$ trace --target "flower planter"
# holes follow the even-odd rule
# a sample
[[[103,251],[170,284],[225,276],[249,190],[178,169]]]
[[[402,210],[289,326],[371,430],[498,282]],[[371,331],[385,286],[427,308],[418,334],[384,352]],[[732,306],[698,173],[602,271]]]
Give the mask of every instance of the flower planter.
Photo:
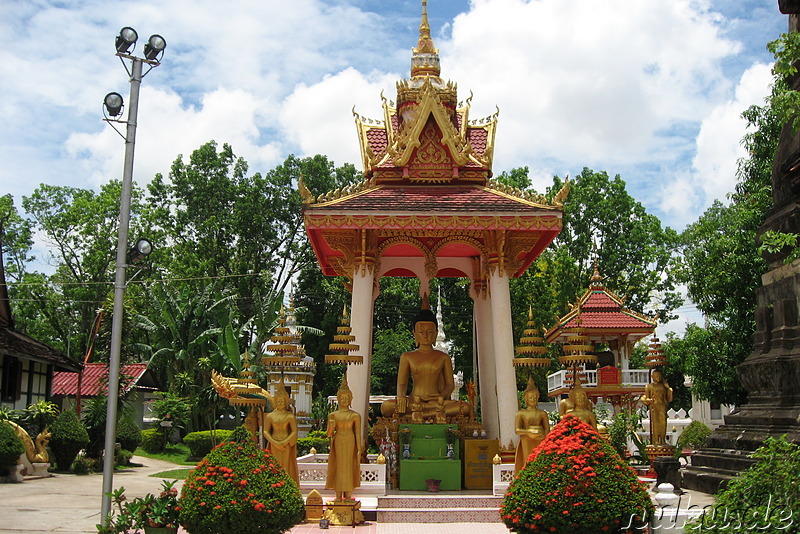
[[[433,492],[438,493],[440,489],[440,485],[441,481],[440,479],[426,479],[427,489],[428,492]]]

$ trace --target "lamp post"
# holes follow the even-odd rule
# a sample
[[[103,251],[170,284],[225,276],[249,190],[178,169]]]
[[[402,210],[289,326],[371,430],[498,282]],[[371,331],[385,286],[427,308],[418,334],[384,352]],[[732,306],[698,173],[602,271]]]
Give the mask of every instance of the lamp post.
[[[130,77],[130,91],[128,115],[127,121],[118,120],[124,104],[122,97],[117,93],[110,93],[104,98],[105,119],[121,135],[112,122],[126,123],[124,168],[121,195],[113,306],[112,328],[108,380],[108,394],[104,451],[101,520],[104,525],[108,526],[111,507],[111,499],[110,494],[113,489],[114,454],[119,387],[120,363],[123,317],[123,302],[126,285],[125,279],[126,275],[134,153],[138,110],[139,90],[143,76],[160,64],[160,59],[166,46],[165,40],[159,35],[151,36],[144,48],[144,58],[135,57],[129,53],[134,47],[139,36],[133,28],[125,27],[120,32],[115,41],[116,55],[119,57]],[[152,248],[149,241],[136,243],[144,248],[139,252],[148,253]],[[143,64],[149,65],[149,69],[143,73]],[[130,70],[126,61],[130,61]]]

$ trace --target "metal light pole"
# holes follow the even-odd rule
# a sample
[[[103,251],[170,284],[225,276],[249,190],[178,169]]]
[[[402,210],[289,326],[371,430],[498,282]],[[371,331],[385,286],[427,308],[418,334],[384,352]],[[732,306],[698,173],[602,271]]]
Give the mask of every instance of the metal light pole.
[[[123,303],[126,286],[126,273],[135,141],[140,84],[143,77],[143,64],[147,63],[150,67],[147,72],[159,64],[158,58],[166,46],[164,39],[157,35],[151,37],[144,49],[145,59],[128,55],[128,51],[135,45],[137,34],[132,28],[127,27],[122,29],[116,41],[117,53],[125,65],[125,59],[131,60],[129,105],[125,143],[125,154],[121,196],[113,307],[111,342],[108,379],[108,392],[104,451],[101,520],[104,525],[108,525],[111,508],[111,493],[113,489],[114,452],[116,440],[116,428],[119,390],[120,361],[124,307]],[[118,94],[110,93],[105,100],[106,109],[113,118],[121,113],[122,101]]]

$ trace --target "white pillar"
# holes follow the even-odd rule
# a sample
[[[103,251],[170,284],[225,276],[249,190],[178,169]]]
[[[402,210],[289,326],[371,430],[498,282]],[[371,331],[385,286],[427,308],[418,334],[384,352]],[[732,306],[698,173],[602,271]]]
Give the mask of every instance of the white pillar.
[[[474,317],[477,333],[477,342],[479,395],[481,411],[481,419],[488,438],[495,439],[499,437],[499,423],[497,401],[496,374],[494,359],[494,348],[491,306],[490,300],[484,291],[482,295],[476,293],[474,300]]]
[[[362,418],[362,446],[366,440],[369,416],[369,406],[372,342],[374,269],[370,268],[363,268],[359,266],[355,271],[353,278],[350,325],[352,334],[355,338],[354,343],[359,345],[359,351],[355,354],[363,356],[363,364],[348,364],[348,384],[353,394],[352,409],[360,414]]]
[[[514,347],[510,301],[509,278],[505,275],[499,273],[497,268],[490,276],[490,281],[492,324],[494,343],[494,360],[496,372],[498,416],[499,420],[499,437],[501,447],[506,447],[510,443],[515,445],[518,439],[514,430],[514,421],[518,406],[516,382],[516,377],[513,365]]]

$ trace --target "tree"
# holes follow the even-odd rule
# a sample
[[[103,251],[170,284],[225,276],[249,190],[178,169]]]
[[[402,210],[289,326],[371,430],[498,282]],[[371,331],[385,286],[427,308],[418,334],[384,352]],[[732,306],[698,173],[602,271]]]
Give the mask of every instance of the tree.
[[[706,318],[705,328],[692,324],[681,340],[669,340],[668,344],[677,343],[679,347],[671,351],[673,362],[686,374],[692,376],[696,396],[723,404],[739,404],[745,401],[745,393],[737,378],[735,368],[752,352],[755,327],[754,312],[756,305],[755,292],[767,267],[756,246],[758,232],[772,205],[771,168],[781,128],[781,119],[772,105],[751,107],[742,114],[750,127],[742,142],[750,155],[738,162],[738,182],[727,206],[718,200],[694,223],[688,226],[681,236],[682,264],[677,277],[687,285],[689,296]],[[774,91],[780,91],[781,84],[776,84]]]
[[[32,219],[34,227],[51,247],[51,259],[56,265],[55,273],[46,279],[47,284],[40,286],[28,285],[24,296],[36,303],[36,312],[19,314],[22,322],[37,318],[55,333],[54,345],[63,350],[70,346],[73,353],[85,354],[90,343],[97,310],[112,291],[118,233],[119,203],[121,184],[118,180],[101,185],[100,192],[64,186],[40,185],[30,197],[23,197],[23,206]],[[132,236],[138,233],[139,192],[135,187],[132,194]]]

